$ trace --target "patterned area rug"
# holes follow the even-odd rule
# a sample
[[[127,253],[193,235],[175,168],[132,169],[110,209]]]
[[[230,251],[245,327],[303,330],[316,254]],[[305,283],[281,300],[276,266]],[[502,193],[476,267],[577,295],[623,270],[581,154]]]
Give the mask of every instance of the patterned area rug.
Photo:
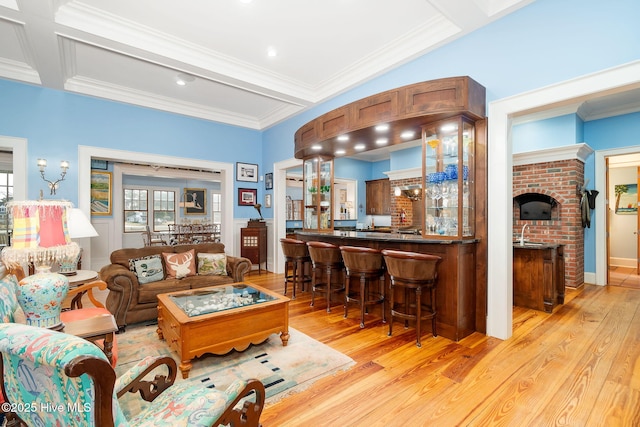
[[[201,382],[207,386],[223,390],[237,378],[256,378],[262,381],[266,389],[267,404],[271,404],[290,394],[303,390],[320,378],[352,367],[355,363],[351,358],[290,327],[290,338],[287,346],[283,347],[278,334],[273,334],[263,344],[251,346],[243,352],[233,351],[223,356],[205,355],[192,361],[193,366],[187,379],[183,380],[179,368],[176,383],[183,381]],[[118,360],[116,370],[118,377],[139,360],[149,355],[170,355],[179,364],[178,356],[168,346],[164,341],[159,340],[156,331],[158,325],[129,325],[125,332],[116,336],[118,343]],[[146,403],[136,395],[128,393],[119,400],[125,415],[137,413]]]

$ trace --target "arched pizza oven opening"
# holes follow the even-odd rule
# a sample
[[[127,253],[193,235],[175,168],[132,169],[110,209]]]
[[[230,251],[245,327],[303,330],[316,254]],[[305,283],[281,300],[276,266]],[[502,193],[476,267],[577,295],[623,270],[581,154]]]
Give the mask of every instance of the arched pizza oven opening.
[[[554,219],[553,211],[557,206],[558,204],[556,200],[550,196],[538,193],[524,193],[514,198],[514,201],[518,204],[520,213],[519,220],[550,220]]]

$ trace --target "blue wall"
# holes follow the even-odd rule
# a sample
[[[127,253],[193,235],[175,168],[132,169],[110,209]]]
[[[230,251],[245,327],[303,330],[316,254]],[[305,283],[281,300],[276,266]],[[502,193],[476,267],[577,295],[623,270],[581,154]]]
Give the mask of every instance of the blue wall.
[[[46,189],[36,166],[37,158],[47,158],[49,165],[46,172],[47,176],[59,175],[59,160],[68,160],[71,165],[65,182],[60,187],[57,196],[77,203],[77,145],[101,147],[233,163],[237,161],[260,164],[262,153],[261,133],[257,131],[145,108],[18,83],[0,79],[0,135],[28,138],[29,146],[27,162],[30,167],[28,175],[28,198],[38,198],[40,189]],[[235,206],[234,216],[249,217],[254,208]],[[263,183],[244,183],[242,187],[264,189]],[[238,153],[243,153],[239,159]]]
[[[28,165],[29,197],[36,198],[42,185],[36,165],[37,158],[44,157],[50,161],[50,175],[58,174],[53,166],[64,158],[71,163],[67,181],[60,189],[58,196],[77,203],[77,145],[104,147],[233,163],[237,161],[259,164],[259,175],[273,171],[273,163],[293,157],[294,133],[299,127],[321,114],[361,98],[402,85],[451,76],[468,75],[486,87],[488,102],[538,88],[640,59],[640,0],[539,0],[489,25],[335,97],[290,119],[261,132],[134,106],[4,80],[0,80],[0,134],[29,139]],[[582,139],[595,149],[637,145],[638,125],[620,119],[630,130],[612,128],[606,133],[593,122],[582,124],[574,119],[574,140]],[[234,201],[234,217],[250,217],[255,214],[252,207],[238,207]],[[417,167],[407,160],[393,160],[393,168]],[[260,183],[241,186],[258,189],[258,200],[263,200],[264,184]],[[385,167],[372,166],[371,177]],[[265,209],[264,216],[272,217],[272,209]],[[592,160],[586,172],[593,174]]]

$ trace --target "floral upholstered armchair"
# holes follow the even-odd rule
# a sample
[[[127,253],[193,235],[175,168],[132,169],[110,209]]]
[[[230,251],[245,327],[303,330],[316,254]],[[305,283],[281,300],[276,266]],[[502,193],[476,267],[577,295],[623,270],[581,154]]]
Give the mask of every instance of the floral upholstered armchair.
[[[149,356],[118,379],[106,357],[97,346],[78,337],[42,328],[12,323],[1,323],[0,328],[0,345],[2,376],[2,392],[5,399],[3,409],[9,410],[29,426],[53,426],[58,425],[84,427],[131,426],[196,426],[235,425],[258,426],[265,395],[264,386],[257,380],[237,381],[223,392],[185,381],[172,386],[176,373],[176,362],[169,357],[155,358]],[[140,392],[144,399],[152,402],[138,413],[126,420],[117,399],[127,392]],[[168,368],[168,375],[157,375],[153,381],[141,380],[162,364]]]

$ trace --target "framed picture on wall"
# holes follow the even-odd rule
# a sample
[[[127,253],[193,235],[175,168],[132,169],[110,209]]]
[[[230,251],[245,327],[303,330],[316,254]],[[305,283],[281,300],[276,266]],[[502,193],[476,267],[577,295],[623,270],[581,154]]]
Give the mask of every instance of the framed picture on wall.
[[[112,215],[112,172],[92,171],[90,184],[91,190],[91,215],[98,216],[108,216]]]
[[[258,164],[251,164],[236,162],[236,181],[254,182],[258,182]]]
[[[184,191],[183,197],[185,209],[184,214],[187,215],[206,215],[206,189],[202,188],[185,188]]]
[[[240,188],[238,191],[238,206],[254,206],[257,202],[257,189],[251,189]]]
[[[106,160],[96,159],[91,159],[91,169],[104,170],[108,170],[108,163]]]
[[[271,198],[271,194],[266,194],[265,197],[265,207],[267,208],[271,208],[271,203],[272,205]]]
[[[622,215],[637,215],[638,209],[637,203],[638,195],[637,183],[629,183],[627,184],[618,184],[614,185],[615,201],[615,214]]]
[[[273,189],[273,173],[268,173],[266,174],[265,175],[265,188],[266,190],[270,190]]]

